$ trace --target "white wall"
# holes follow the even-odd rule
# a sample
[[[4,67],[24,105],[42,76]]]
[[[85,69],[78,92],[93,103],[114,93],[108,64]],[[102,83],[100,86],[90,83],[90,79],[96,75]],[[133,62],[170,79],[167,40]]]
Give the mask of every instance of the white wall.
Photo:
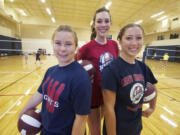
[[[53,48],[51,42],[51,40],[47,39],[41,39],[27,38],[23,38],[22,41],[22,50],[25,51],[29,52],[30,53],[36,53],[39,48],[46,49],[46,53],[51,54],[53,54]],[[85,44],[87,42],[83,41],[79,41],[78,44],[78,48],[79,48]]]
[[[2,35],[12,37],[12,34],[11,29],[4,27],[0,26],[0,35]]]
[[[143,53],[145,48],[145,46],[143,46],[140,52],[137,56],[137,57],[142,58],[143,57]]]
[[[51,44],[51,40],[47,39],[37,39],[31,38],[33,39],[29,38],[22,38],[22,49],[23,51],[27,51],[32,53],[33,52],[37,52],[37,51],[39,48],[46,49],[46,53],[51,54],[53,53],[53,49]]]

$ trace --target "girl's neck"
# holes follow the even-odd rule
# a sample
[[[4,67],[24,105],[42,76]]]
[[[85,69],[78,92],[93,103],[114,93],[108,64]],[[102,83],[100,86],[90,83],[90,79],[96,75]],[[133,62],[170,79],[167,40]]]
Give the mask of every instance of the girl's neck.
[[[59,65],[58,63],[59,67],[65,67],[69,65],[75,61],[73,58],[72,60],[71,60],[67,62],[60,62],[59,60]]]
[[[135,58],[133,57],[129,57],[125,54],[122,52],[121,51],[120,56],[124,61],[125,61],[130,64],[135,64]]]
[[[103,45],[107,43],[107,41],[106,37],[96,37],[95,40],[97,42],[102,45]]]

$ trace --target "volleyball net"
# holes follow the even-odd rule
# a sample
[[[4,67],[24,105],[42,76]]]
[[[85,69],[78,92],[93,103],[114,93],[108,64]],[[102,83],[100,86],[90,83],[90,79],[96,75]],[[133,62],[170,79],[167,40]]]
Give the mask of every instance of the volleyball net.
[[[21,55],[25,54],[26,53],[30,55],[35,54],[38,52],[41,54],[45,55],[49,55],[53,54],[52,46],[50,42],[50,40],[36,40],[38,39],[32,40],[27,40],[25,39],[21,40],[13,38],[9,39],[5,39],[8,38],[0,35],[0,57],[4,56]]]
[[[146,50],[146,58],[149,59],[159,60],[163,60],[163,58],[165,54],[169,56],[169,57],[168,61],[175,62],[180,62],[180,46],[162,46],[160,47],[147,47]]]
[[[30,49],[0,49],[0,55],[1,57],[5,56],[20,55],[28,54],[29,55],[33,55],[37,53],[38,52],[43,55],[50,55],[52,54],[47,54],[46,51],[46,49],[39,48],[37,49],[32,49],[34,50]]]

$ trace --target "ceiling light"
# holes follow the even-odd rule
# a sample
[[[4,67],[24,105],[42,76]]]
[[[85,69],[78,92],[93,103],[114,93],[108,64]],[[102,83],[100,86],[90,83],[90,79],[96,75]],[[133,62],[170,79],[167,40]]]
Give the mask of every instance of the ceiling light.
[[[112,2],[111,1],[109,2],[105,5],[106,10],[107,9],[109,9],[110,5],[111,7]]]
[[[141,24],[143,21],[143,20],[139,20],[133,23],[137,24]]]
[[[54,17],[51,18],[51,19],[54,24],[56,21]]]
[[[41,0],[42,3],[45,3],[47,1],[45,0]]]
[[[166,19],[162,21],[162,27],[166,27],[168,24],[168,19]]]
[[[47,13],[50,15],[51,15],[51,10],[48,8],[46,8]]]
[[[152,15],[151,18],[154,18],[160,15],[164,14],[164,11],[162,11],[158,13]]]
[[[158,17],[157,21],[160,21],[166,18],[168,16],[163,16],[159,18]]]
[[[14,0],[10,0],[10,2],[14,2]]]

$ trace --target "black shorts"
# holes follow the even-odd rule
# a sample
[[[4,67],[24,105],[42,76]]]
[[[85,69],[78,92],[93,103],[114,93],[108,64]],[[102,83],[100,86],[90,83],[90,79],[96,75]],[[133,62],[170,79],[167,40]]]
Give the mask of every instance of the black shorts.
[[[100,105],[95,105],[97,106],[91,106],[91,109],[96,109],[100,107]]]
[[[37,61],[39,60],[40,62],[40,58],[36,58],[36,62]]]

